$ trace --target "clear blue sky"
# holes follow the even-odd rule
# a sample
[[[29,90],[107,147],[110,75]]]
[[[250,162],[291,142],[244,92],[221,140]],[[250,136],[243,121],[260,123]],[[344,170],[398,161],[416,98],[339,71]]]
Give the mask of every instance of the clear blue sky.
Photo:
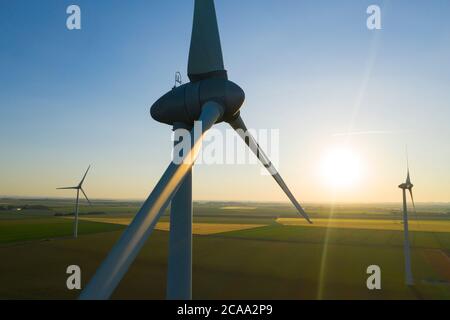
[[[280,128],[281,149],[279,169],[302,201],[329,201],[330,190],[319,177],[317,165],[326,149],[343,146],[359,156],[364,169],[359,183],[338,193],[338,201],[400,201],[398,185],[405,176],[404,145],[408,144],[418,201],[450,201],[450,18],[450,2],[446,0],[415,1],[349,0],[283,0],[215,0],[225,62],[230,78],[245,90],[247,99],[242,112],[250,128]],[[152,188],[170,160],[170,128],[155,122],[149,117],[149,108],[156,99],[171,88],[175,71],[180,70],[186,80],[186,69],[192,21],[193,1],[104,0],[100,1],[26,0],[2,1],[0,9],[0,195],[53,196],[69,196],[53,189],[77,182],[89,163],[94,165],[86,187],[92,198],[144,198]],[[195,170],[195,199],[285,201],[284,196],[269,177],[261,176],[259,166],[198,166]],[[68,31],[65,26],[67,6],[74,3],[82,9],[82,31]],[[382,7],[382,31],[369,31],[366,27],[366,9],[372,3]],[[390,131],[385,134],[372,134],[343,137],[332,134],[349,131]]]

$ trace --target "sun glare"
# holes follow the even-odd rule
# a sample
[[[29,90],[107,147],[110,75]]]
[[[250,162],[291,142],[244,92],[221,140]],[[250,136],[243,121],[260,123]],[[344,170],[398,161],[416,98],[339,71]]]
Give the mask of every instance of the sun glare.
[[[320,170],[322,178],[327,185],[337,188],[345,188],[353,186],[359,181],[361,174],[361,170],[360,159],[358,155],[350,149],[346,148],[333,148],[325,152],[321,162],[321,166]]]

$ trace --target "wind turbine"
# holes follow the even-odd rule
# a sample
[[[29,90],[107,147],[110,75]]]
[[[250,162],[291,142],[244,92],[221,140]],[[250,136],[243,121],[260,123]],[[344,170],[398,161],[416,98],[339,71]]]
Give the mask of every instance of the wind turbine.
[[[91,206],[91,203],[82,187],[89,170],[91,166],[89,166],[84,175],[82,179],[77,186],[71,187],[56,188],[58,189],[56,190],[77,190],[76,202],[76,206],[74,224],[74,238],[76,239],[78,236],[78,223],[79,203],[79,197],[80,191],[81,191],[88,202]]]
[[[185,159],[176,164],[173,160],[131,223],[124,232],[81,295],[79,299],[108,299],[126,273],[171,200],[171,209],[167,290],[167,299],[191,299],[192,291],[192,167],[199,151],[204,134],[216,123],[227,122],[234,128],[271,174],[302,216],[310,222],[308,217],[283,180],[255,140],[248,132],[239,111],[245,99],[244,91],[236,84],[228,80],[228,76],[224,66],[215,8],[213,0],[195,0],[193,25],[188,64],[189,83],[174,88],[158,100],[151,108],[151,115],[156,121],[170,125],[175,130],[181,128],[191,130],[191,149],[181,156]],[[191,129],[196,121],[201,122],[201,132]]]
[[[409,191],[414,209],[415,211],[415,205],[413,196],[412,189],[414,185],[411,183],[409,165],[409,161],[407,158],[407,175],[406,182],[399,185],[399,188],[402,189],[403,199],[403,214],[404,236],[404,248],[405,270],[405,284],[411,287],[414,283],[411,266],[410,244],[409,240],[408,219],[407,201],[406,190]]]

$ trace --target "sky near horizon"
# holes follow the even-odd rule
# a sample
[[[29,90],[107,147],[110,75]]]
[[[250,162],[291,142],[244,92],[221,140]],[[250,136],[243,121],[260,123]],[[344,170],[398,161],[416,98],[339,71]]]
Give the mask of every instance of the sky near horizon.
[[[279,129],[280,141],[279,166],[280,172],[300,202],[384,202],[401,200],[401,192],[397,186],[404,181],[406,174],[405,144],[408,148],[416,202],[450,202],[450,2],[446,0],[414,1],[362,0],[284,0],[215,0],[225,65],[230,78],[245,90],[246,100],[241,110],[248,127],[255,129]],[[171,128],[151,120],[149,107],[173,86],[175,72],[180,71],[185,81],[194,1],[99,0],[0,1],[0,195],[70,197],[71,193],[56,191],[56,187],[76,184],[90,163],[93,167],[86,181],[86,191],[91,198],[128,199],[145,199],[171,160]],[[287,201],[272,178],[261,174],[261,165],[199,165],[194,168],[194,200]],[[359,169],[354,181],[344,186],[330,186],[322,166],[331,150],[343,150],[351,154],[347,170],[352,170],[352,161],[356,159]],[[66,28],[66,9],[71,3],[81,6],[82,29],[70,31]],[[381,6],[382,30],[368,30],[366,9],[371,3]],[[227,126],[221,123],[218,128],[223,131]]]

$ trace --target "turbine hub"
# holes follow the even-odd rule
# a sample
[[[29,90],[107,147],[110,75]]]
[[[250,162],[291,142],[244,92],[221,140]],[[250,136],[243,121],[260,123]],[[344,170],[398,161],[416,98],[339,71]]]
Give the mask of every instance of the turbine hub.
[[[211,78],[188,83],[173,89],[156,101],[151,108],[150,112],[153,119],[159,122],[174,126],[175,123],[183,123],[191,126],[200,116],[202,106],[209,101],[214,101],[220,104],[224,109],[224,114],[216,123],[225,121],[229,122],[239,116],[239,111],[245,99],[245,93],[238,85],[233,82],[223,78]]]
[[[404,183],[400,185],[399,186],[400,189],[410,190],[412,189],[414,185],[410,183]]]

